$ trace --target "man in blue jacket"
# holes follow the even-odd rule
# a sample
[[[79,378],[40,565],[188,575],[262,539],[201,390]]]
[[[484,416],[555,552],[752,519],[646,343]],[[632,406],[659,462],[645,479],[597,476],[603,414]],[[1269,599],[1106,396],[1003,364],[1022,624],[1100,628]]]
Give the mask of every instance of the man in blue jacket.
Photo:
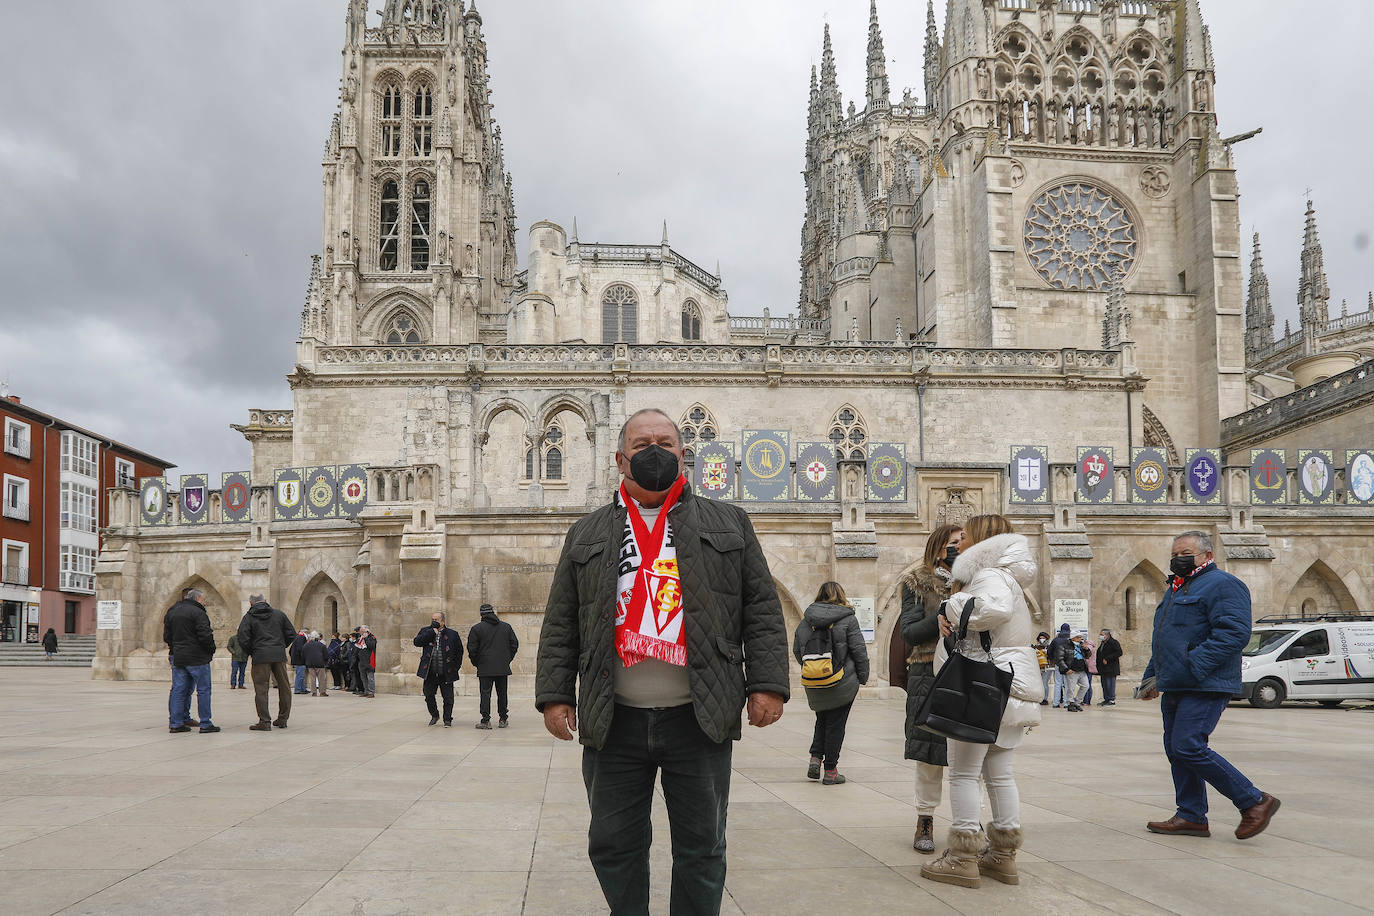
[[[1164,744],[1175,784],[1177,811],[1170,819],[1146,824],[1149,831],[1160,834],[1208,837],[1206,784],[1228,797],[1241,813],[1241,821],[1234,834],[1240,840],[1262,833],[1281,804],[1278,798],[1257,789],[1252,782],[1207,744],[1231,697],[1241,690],[1241,654],[1250,639],[1252,616],[1249,590],[1239,579],[1215,567],[1212,540],[1202,531],[1186,531],[1173,541],[1169,583],[1154,616],[1151,658],[1145,670],[1140,699],[1149,700],[1162,694]]]

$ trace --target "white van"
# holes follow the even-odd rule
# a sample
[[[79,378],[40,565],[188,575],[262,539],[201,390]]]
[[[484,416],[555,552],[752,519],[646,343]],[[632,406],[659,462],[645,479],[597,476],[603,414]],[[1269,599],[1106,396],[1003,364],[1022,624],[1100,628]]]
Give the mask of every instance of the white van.
[[[1243,687],[1237,698],[1245,698],[1254,706],[1267,709],[1278,707],[1285,699],[1313,701],[1332,708],[1347,700],[1374,700],[1374,612],[1302,618],[1263,618],[1253,626],[1251,640],[1243,652],[1242,671]]]

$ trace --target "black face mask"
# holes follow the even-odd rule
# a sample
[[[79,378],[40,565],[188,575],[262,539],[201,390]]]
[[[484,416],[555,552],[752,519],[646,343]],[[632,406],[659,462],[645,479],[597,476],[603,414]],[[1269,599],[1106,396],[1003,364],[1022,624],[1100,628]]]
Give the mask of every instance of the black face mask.
[[[646,447],[637,452],[630,461],[630,475],[634,482],[647,491],[656,493],[666,491],[671,488],[680,475],[680,462],[678,457],[668,450],[655,444]]]
[[[956,545],[947,545],[944,562],[951,567],[959,555],[959,551]]]
[[[1195,561],[1195,557],[1190,555],[1172,557],[1169,565],[1170,571],[1173,575],[1181,578],[1187,576],[1193,572],[1196,567]]]

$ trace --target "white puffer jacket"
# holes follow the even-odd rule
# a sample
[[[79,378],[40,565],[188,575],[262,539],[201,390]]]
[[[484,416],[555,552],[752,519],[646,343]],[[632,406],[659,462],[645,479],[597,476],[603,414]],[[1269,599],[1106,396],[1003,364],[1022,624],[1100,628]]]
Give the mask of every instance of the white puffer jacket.
[[[954,580],[965,584],[962,590],[949,597],[944,614],[957,630],[965,604],[971,598],[977,599],[970,617],[968,638],[959,644],[958,651],[976,659],[986,658],[976,631],[988,631],[991,639],[991,658],[997,666],[1013,673],[1012,689],[996,744],[1005,748],[1017,747],[1027,728],[1038,725],[1041,720],[1040,701],[1045,698],[1036,654],[1032,646],[1034,628],[1022,590],[1033,582],[1038,570],[1026,538],[1016,533],[992,537],[970,546],[957,559],[953,568]],[[935,664],[937,671],[948,658],[942,640],[937,647]]]

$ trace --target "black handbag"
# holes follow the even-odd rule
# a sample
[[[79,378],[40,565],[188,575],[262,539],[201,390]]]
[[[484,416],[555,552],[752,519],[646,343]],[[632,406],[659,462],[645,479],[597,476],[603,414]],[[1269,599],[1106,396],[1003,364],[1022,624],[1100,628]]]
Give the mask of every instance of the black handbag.
[[[957,650],[957,640],[967,637],[969,620],[976,599],[971,598],[965,603],[957,635],[945,637],[947,659],[936,675],[932,686],[915,720],[916,726],[934,734],[970,743],[993,744],[997,738],[1013,681],[1013,673],[1000,668],[992,662],[972,659]],[[982,648],[990,655],[991,639],[987,631],[979,631]]]

